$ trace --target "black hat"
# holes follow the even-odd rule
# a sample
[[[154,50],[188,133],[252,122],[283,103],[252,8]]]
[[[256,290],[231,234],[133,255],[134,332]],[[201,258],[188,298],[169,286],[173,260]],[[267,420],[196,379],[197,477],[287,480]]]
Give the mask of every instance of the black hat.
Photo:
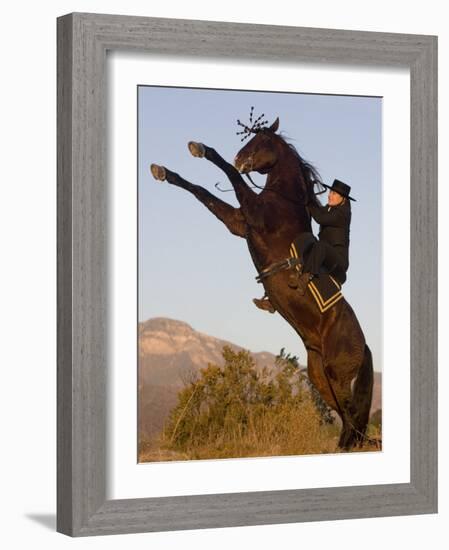
[[[357,200],[349,196],[350,190],[351,192],[351,187],[343,182],[337,179],[335,179],[331,187],[323,183],[324,187],[325,187],[336,192],[342,196],[349,199],[353,201]]]

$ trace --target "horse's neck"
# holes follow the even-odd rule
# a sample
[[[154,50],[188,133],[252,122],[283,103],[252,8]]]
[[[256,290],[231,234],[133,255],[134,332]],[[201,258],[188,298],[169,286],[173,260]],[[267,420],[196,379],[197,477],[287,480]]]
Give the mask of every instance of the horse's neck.
[[[262,201],[267,209],[265,220],[267,226],[273,227],[271,231],[254,229],[247,237],[248,244],[254,263],[259,270],[274,262],[289,256],[290,244],[298,234],[304,231],[311,231],[310,217],[306,210],[304,203],[304,196],[301,192],[301,185],[305,190],[305,184],[301,170],[291,163],[278,163],[268,175],[264,189],[259,196],[267,199]],[[270,220],[270,216],[278,216],[277,220]],[[277,203],[280,208],[275,208]],[[280,222],[283,227],[278,227]]]
[[[289,198],[294,201],[299,201],[304,200],[306,191],[305,183],[303,177],[301,167],[296,158],[294,158],[290,152],[284,151],[279,157],[278,161],[268,175],[265,186],[266,190],[282,192],[282,195]]]
[[[310,216],[305,207],[306,200],[308,193],[303,174],[300,166],[295,159],[283,159],[281,158],[268,175],[264,189],[261,195],[275,197],[286,206],[289,206],[294,216],[299,231],[310,231],[311,227]]]

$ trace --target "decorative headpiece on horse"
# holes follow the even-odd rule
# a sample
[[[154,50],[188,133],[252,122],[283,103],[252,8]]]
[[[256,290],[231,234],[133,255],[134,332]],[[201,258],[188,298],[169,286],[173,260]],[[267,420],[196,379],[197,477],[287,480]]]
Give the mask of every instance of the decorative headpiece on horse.
[[[253,123],[253,114],[254,106],[252,106],[250,113],[250,121],[249,119],[250,126],[243,124],[238,118],[236,123],[244,129],[240,132],[236,132],[236,135],[246,134],[240,140],[243,141],[249,137],[252,133],[255,134],[262,130],[268,124],[268,120],[262,120],[264,116],[263,112]]]

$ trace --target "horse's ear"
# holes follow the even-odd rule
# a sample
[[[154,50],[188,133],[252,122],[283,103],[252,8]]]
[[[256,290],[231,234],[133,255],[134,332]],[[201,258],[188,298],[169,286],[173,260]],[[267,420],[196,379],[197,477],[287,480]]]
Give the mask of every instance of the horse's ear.
[[[279,126],[279,117],[277,117],[275,121],[273,123],[269,128],[272,132],[276,132],[278,130]]]

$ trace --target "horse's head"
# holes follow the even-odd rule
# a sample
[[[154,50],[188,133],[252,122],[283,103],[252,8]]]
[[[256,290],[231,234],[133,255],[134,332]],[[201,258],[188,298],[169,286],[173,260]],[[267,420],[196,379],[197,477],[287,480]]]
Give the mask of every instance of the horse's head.
[[[324,189],[319,174],[313,166],[302,158],[295,148],[285,140],[285,138],[276,133],[279,127],[279,117],[269,126],[265,126],[266,122],[260,122],[262,115],[249,127],[238,120],[238,124],[245,129],[238,134],[245,134],[243,140],[253,134],[254,136],[237,154],[234,160],[234,166],[241,173],[247,174],[254,171],[264,174],[276,172],[276,176],[270,180],[270,175],[267,179],[265,189],[275,190],[281,186],[284,197],[289,196],[297,201],[319,203],[314,192],[314,185],[320,191]],[[252,109],[251,111],[250,122],[252,122]]]
[[[264,174],[270,172],[273,167],[278,161],[278,146],[276,132],[279,126],[279,118],[277,118],[272,125],[266,128],[262,127],[256,130],[251,130],[255,135],[237,154],[234,160],[234,165],[240,173],[248,173],[254,171]]]

